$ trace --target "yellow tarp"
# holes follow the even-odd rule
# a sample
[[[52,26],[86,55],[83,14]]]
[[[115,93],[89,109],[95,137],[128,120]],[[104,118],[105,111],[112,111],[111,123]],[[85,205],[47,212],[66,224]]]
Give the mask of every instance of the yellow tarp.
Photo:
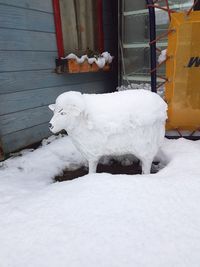
[[[169,58],[166,63],[166,76],[169,80],[166,84],[166,100],[168,104],[168,115],[167,130],[179,129],[182,130],[197,130],[200,126],[200,11],[194,11],[188,16],[184,13],[173,13],[171,16],[171,22],[169,28],[175,30],[170,33],[169,32],[167,54]]]

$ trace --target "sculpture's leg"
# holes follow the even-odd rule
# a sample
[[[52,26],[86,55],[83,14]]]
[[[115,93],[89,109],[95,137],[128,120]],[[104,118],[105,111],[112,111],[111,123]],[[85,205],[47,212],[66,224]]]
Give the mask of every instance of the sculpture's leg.
[[[150,174],[152,162],[153,162],[153,159],[145,159],[141,160],[142,162],[142,174]]]
[[[96,173],[98,162],[98,160],[89,160],[89,173]]]

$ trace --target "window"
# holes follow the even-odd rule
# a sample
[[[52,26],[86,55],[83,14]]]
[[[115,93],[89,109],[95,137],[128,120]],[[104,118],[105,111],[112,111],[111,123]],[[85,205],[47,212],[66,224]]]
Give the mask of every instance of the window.
[[[150,61],[149,38],[149,17],[148,10],[146,7],[146,1],[138,0],[124,0],[123,3],[121,13],[122,19],[121,28],[122,50],[123,48],[122,58],[124,62],[123,67],[122,79],[126,84],[127,80],[133,82],[150,82],[149,69],[150,71]],[[169,22],[167,12],[157,9],[156,10],[156,32],[157,36],[163,33],[167,30]],[[170,8],[176,10],[188,9],[193,5],[193,0],[169,0]],[[157,47],[164,50],[167,46],[167,37],[158,42],[157,43]],[[164,75],[165,70],[163,65],[159,70],[158,74]],[[159,1],[159,5],[166,5],[165,1]]]
[[[58,51],[58,57],[62,57],[67,55],[70,53],[74,53],[79,56],[88,53],[98,53],[103,52],[103,36],[102,13],[102,0],[53,0],[55,20],[57,41]]]

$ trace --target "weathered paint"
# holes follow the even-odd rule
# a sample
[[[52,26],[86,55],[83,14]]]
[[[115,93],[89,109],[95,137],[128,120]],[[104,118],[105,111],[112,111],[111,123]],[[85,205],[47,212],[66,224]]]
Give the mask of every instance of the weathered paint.
[[[68,90],[79,90],[90,93],[101,93],[114,90],[116,84],[115,73],[103,73],[65,74],[59,75],[54,72],[55,64],[55,59],[57,52],[52,1],[48,0],[43,1],[37,0],[0,0],[0,59],[1,63],[0,68],[0,139],[5,153],[12,152],[39,141],[45,137],[50,135],[48,128],[48,122],[52,114],[48,108],[48,104],[54,102],[57,96],[61,93]],[[105,49],[109,50],[113,55],[117,50],[115,47],[117,42],[113,40],[113,31],[114,23],[110,14],[114,1],[108,1],[104,0],[104,7],[103,11],[104,19]]]
[[[40,11],[27,9],[1,4],[0,3],[1,8],[0,9],[0,24],[2,28],[6,28],[10,29],[14,28],[16,29],[36,31],[51,32],[55,32],[53,17],[53,14],[49,13],[45,13]],[[35,0],[31,0],[29,1],[33,1]],[[49,1],[51,0],[46,0]]]
[[[41,11],[48,13],[53,13],[53,9],[51,1],[47,0],[43,1],[39,0],[29,1],[31,0],[0,0],[0,4],[2,4],[16,7],[20,7],[25,9]]]
[[[57,49],[55,39],[55,34],[53,33],[49,33],[33,31],[21,30],[19,35],[19,30],[13,29],[0,29],[0,50],[9,51],[14,51],[18,50],[23,51],[53,51],[57,52]]]
[[[24,71],[16,72],[8,72],[0,73],[0,94],[8,94],[17,92],[22,91],[34,90],[38,89],[54,87],[61,86],[65,86],[67,81],[69,86],[76,84],[82,83],[83,84],[88,82],[92,82],[111,79],[113,74],[100,72],[101,73],[95,73],[95,75],[91,75],[90,73],[82,73],[78,75],[74,74],[73,75],[69,74],[65,74],[61,75],[56,74],[53,69],[48,69],[46,70],[34,70],[23,72]]]

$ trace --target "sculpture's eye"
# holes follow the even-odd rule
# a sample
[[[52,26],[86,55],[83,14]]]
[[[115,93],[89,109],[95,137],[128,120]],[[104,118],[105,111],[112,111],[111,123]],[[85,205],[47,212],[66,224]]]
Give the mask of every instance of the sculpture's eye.
[[[62,110],[64,109],[62,109],[57,112],[61,115],[66,115],[66,113]]]

